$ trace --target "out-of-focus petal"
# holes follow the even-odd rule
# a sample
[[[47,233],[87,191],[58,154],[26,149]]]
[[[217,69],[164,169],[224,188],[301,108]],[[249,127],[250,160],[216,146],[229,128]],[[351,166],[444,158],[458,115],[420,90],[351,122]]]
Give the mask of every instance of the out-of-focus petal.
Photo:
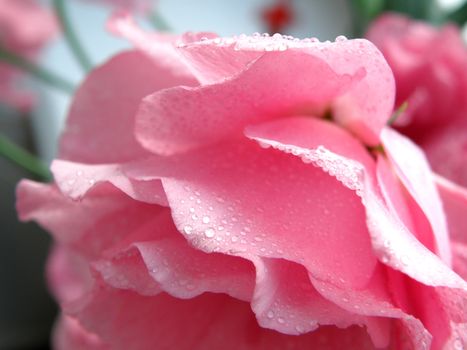
[[[110,349],[108,345],[104,344],[97,335],[84,329],[78,320],[70,316],[61,314],[54,327],[54,332],[52,341],[54,349],[59,350],[105,350]]]
[[[112,163],[130,160],[148,155],[136,140],[132,131],[134,127],[134,119],[140,102],[143,97],[161,89],[182,84],[189,83],[185,78],[175,76],[139,51],[130,51],[118,55],[91,72],[83,84],[76,93],[60,144],[60,157],[69,160],[94,164],[99,163]]]

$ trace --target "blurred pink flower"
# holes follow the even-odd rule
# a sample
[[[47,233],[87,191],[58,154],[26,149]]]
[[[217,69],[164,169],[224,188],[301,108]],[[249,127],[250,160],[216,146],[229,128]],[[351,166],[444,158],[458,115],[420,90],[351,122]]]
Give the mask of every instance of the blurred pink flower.
[[[408,100],[408,110],[402,114],[395,124],[399,130],[412,138],[424,149],[435,171],[462,185],[467,187],[467,48],[462,39],[459,29],[451,24],[438,29],[426,23],[412,20],[401,15],[387,14],[374,21],[366,36],[378,46],[385,56],[394,73],[397,87],[397,106]]]
[[[110,5],[118,9],[131,11],[135,13],[146,13],[152,10],[157,2],[157,0],[85,0],[88,2],[103,3],[101,4]]]
[[[0,0],[0,45],[1,47],[22,57],[34,60],[42,47],[46,44],[57,31],[57,26],[54,17],[48,10],[43,8],[34,0]],[[0,101],[22,109],[27,109],[33,101],[33,96],[17,86],[17,79],[22,73],[10,65],[0,62]]]
[[[65,313],[56,329],[54,338],[57,349],[307,349],[448,349],[465,341],[467,282],[452,270],[465,273],[466,259],[451,250],[442,203],[423,153],[406,138],[384,126],[392,111],[394,99],[394,77],[380,52],[369,41],[340,39],[323,43],[312,39],[298,40],[278,35],[267,37],[258,35],[220,38],[213,34],[188,34],[179,38],[143,33],[124,17],[116,17],[109,27],[132,41],[137,49],[119,54],[92,72],[75,95],[61,143],[59,158],[51,165],[56,182],[46,185],[23,180],[18,187],[18,210],[22,220],[35,220],[52,233],[57,243],[48,265],[50,284]],[[467,196],[444,185],[443,200],[452,204],[449,225],[460,219],[455,211],[467,207]]]

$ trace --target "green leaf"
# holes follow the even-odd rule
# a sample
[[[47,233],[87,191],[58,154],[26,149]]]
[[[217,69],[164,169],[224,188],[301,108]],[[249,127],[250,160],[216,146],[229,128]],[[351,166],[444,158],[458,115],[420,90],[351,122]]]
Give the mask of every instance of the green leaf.
[[[42,163],[38,158],[19,146],[15,144],[3,135],[0,134],[0,156],[3,156],[9,159],[13,162],[37,176],[46,181],[48,181],[51,179],[51,175],[47,166]]]
[[[387,123],[387,125],[391,126],[398,118],[401,114],[407,110],[409,104],[407,100],[400,105],[396,111],[394,111],[394,112],[390,118]]]
[[[386,0],[384,8],[385,11],[393,11],[403,13],[413,18],[427,20],[431,19],[433,4],[433,0]]]
[[[354,5],[362,15],[363,16],[367,19],[372,19],[376,17],[383,9],[384,5],[384,0],[354,0]]]
[[[354,34],[357,38],[363,36],[369,23],[381,13],[384,7],[384,0],[352,0],[351,4],[353,16]]]
[[[15,67],[24,71],[32,76],[37,79],[50,86],[69,94],[73,93],[75,87],[72,83],[51,71],[48,70],[23,57],[16,55],[15,53],[8,50],[0,45],[0,61]]]
[[[464,3],[461,7],[454,11],[450,13],[446,16],[446,20],[449,21],[456,23],[460,26],[462,27],[467,21],[467,2],[464,2]]]

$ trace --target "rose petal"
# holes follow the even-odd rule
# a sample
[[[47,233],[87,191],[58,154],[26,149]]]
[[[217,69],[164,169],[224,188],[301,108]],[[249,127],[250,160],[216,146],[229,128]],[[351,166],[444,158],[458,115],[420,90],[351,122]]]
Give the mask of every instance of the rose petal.
[[[446,220],[439,195],[435,186],[429,165],[422,151],[413,143],[408,139],[389,128],[385,128],[381,136],[383,144],[388,155],[389,159],[400,179],[413,198],[425,214],[431,226],[436,244],[436,252],[447,265],[450,266],[452,257],[451,256]]]
[[[113,13],[107,24],[108,30],[114,34],[123,38],[130,42],[156,64],[175,77],[186,81],[181,85],[198,85],[198,82],[190,71],[189,67],[185,64],[183,59],[178,53],[175,45],[183,40],[178,35],[167,33],[153,32],[145,31],[136,25],[133,18],[128,12],[122,11],[118,11]],[[203,35],[208,35],[208,33],[203,33]]]
[[[374,344],[380,347],[385,347],[391,341],[389,331],[390,326],[389,321],[392,318],[399,321],[396,325],[399,329],[397,336],[392,338],[392,343],[400,346],[404,346],[404,342],[407,342],[404,348],[424,349],[428,349],[431,342],[432,337],[420,320],[409,314],[394,306],[391,296],[388,292],[386,283],[382,269],[380,264],[374,274],[372,279],[365,288],[356,290],[339,288],[329,283],[317,279],[310,275],[310,279],[319,292],[326,298],[346,310],[362,315],[367,316],[367,325],[369,333],[372,337]]]
[[[461,296],[467,289],[467,283],[456,274],[437,257],[418,241],[404,225],[397,214],[387,207],[379,192],[374,187],[374,173],[370,172],[358,162],[351,160],[344,169],[347,175],[340,178],[353,187],[362,197],[366,212],[367,224],[374,252],[383,263],[403,272],[416,280],[429,286],[440,286],[460,289]],[[309,122],[308,128],[304,123],[291,134],[288,130],[281,132],[282,128],[277,128],[277,133],[272,140],[267,140],[256,135],[257,139],[278,149],[306,159],[323,169],[336,168],[337,159],[340,169],[345,162],[344,158],[329,151],[320,153],[326,157],[319,162],[320,158],[316,154],[316,150],[306,148],[306,143],[295,142],[295,140],[302,142],[307,139],[306,136],[313,131],[314,122]],[[427,179],[426,173],[421,173],[420,178]],[[286,126],[287,120],[281,122]],[[427,173],[431,176],[431,172]]]
[[[163,207],[143,203],[130,198],[111,185],[103,184],[97,186],[84,198],[80,201],[73,201],[62,194],[55,186],[36,183],[28,180],[22,180],[18,186],[17,191],[17,210],[22,221],[34,220],[49,231],[59,243],[73,244],[74,248],[89,256],[94,256],[118,239],[132,232],[159,213]]]
[[[299,336],[289,336],[259,327],[247,303],[242,302],[221,294],[206,293],[193,299],[185,300],[174,298],[164,294],[153,297],[144,297],[129,291],[117,290],[101,287],[95,293],[89,301],[75,312],[82,324],[100,334],[104,340],[110,344],[112,349],[149,349],[153,348],[164,349],[235,349],[301,349],[305,348],[322,349],[342,349],[357,350],[374,349],[365,331],[357,327],[342,330],[335,327],[321,327],[318,331]]]
[[[261,56],[279,53],[285,58],[294,51],[301,51],[325,61],[339,75],[354,75],[363,68],[365,76],[359,83],[354,85],[347,95],[341,98],[332,105],[335,118],[354,132],[367,142],[371,144],[376,142],[380,131],[388,117],[394,101],[394,80],[391,72],[386,62],[379,51],[370,43],[364,40],[346,40],[341,38],[334,43],[327,42],[322,43],[308,39],[298,40],[275,33],[272,37],[243,35],[231,38],[217,38],[191,43],[182,47],[181,52],[188,58],[187,63],[193,67],[200,81],[209,84],[231,78],[245,70],[249,66],[262,60]],[[294,69],[303,70],[303,66],[290,65],[289,71]],[[369,98],[369,90],[371,86],[371,98]],[[368,62],[370,56],[373,61]],[[319,75],[314,77],[319,80]],[[302,77],[306,76],[305,72]]]
[[[171,154],[184,151],[223,139],[239,132],[249,123],[306,112],[322,114],[324,109],[330,107],[335,118],[366,142],[376,145],[378,136],[392,109],[394,87],[391,73],[379,52],[368,42],[359,40],[346,43],[324,44],[313,44],[295,49],[291,48],[283,52],[268,52],[247,66],[241,73],[219,84],[208,85],[197,88],[189,88],[179,87],[156,93],[144,99],[139,111],[136,124],[137,137],[143,146],[154,153]],[[370,65],[368,61],[367,54],[373,58]],[[271,78],[275,79],[275,84],[268,84]],[[352,61],[346,63],[345,59]]]
[[[86,259],[82,256],[63,244],[55,244],[48,258],[46,270],[47,274],[48,285],[55,298],[63,305],[83,297],[85,293],[91,290],[94,282]]]
[[[97,335],[84,329],[78,320],[70,316],[61,314],[54,328],[52,341],[54,349],[61,350],[102,350],[109,349],[108,345],[104,344]]]
[[[443,120],[443,126],[439,127],[436,131],[427,135],[420,144],[426,153],[427,157],[435,172],[462,186],[467,187],[467,132],[467,114],[460,114],[458,118],[454,120]]]
[[[314,330],[323,325],[335,325],[340,328],[346,328],[352,325],[372,324],[372,321],[353,312],[347,311],[321,296],[311,283],[306,270],[303,266],[285,260],[264,258],[260,260],[256,259],[257,281],[254,297],[252,303],[252,308],[256,315],[260,326],[276,330],[286,334],[302,334]],[[376,338],[378,337],[371,328],[368,332]]]
[[[181,156],[171,165],[164,164],[163,169],[170,169],[174,172],[162,180],[176,225],[192,243],[202,250],[224,252],[228,254],[253,254],[259,256],[285,258],[302,264],[322,279],[338,284],[362,285],[368,279],[376,262],[372,252],[364,218],[363,208],[356,195],[320,169],[309,167],[300,161],[277,152],[266,151],[248,142],[237,141],[221,145],[208,151],[196,152]],[[145,177],[152,173],[157,176],[156,168],[145,168]],[[193,212],[199,217],[196,221],[192,219]],[[339,262],[333,258],[336,253],[340,256]],[[299,208],[293,206],[300,202]],[[343,205],[336,207],[335,202]],[[278,199],[282,205],[277,205]],[[359,251],[358,256],[353,253]]]
[[[76,94],[71,107],[64,133],[61,138],[60,157],[66,159],[79,162],[94,163],[111,163],[129,160],[144,156],[148,153],[142,148],[133,136],[134,118],[139,102],[144,96],[164,88],[191,83],[184,78],[175,76],[139,51],[132,51],[119,54],[98,68],[91,72]]]
[[[403,223],[414,235],[418,234],[415,228],[413,214],[410,210],[408,203],[407,197],[402,184],[393,170],[386,157],[382,155],[377,155],[376,166],[376,174],[381,192],[386,204],[390,209],[391,211],[396,212]],[[422,237],[416,236],[426,246],[426,242],[422,241],[425,236]],[[432,242],[431,235],[430,236],[430,243]]]
[[[452,240],[467,244],[467,222],[466,218],[467,204],[467,189],[456,184],[440,176],[435,176],[434,178],[443,203],[444,210],[446,214],[449,231]]]
[[[247,301],[251,299],[255,279],[253,265],[241,258],[220,254],[208,254],[192,248],[181,234],[176,229],[170,215],[170,210],[166,209],[164,213],[148,223],[103,254],[102,259],[94,265],[101,274],[106,283],[116,288],[135,290],[142,295],[153,295],[158,293],[147,281],[151,280],[158,285],[164,291],[178,298],[192,298],[206,292],[222,292],[239,299]]]
[[[162,206],[168,206],[166,195],[159,180],[140,181],[127,177],[124,173],[125,164],[111,164],[89,165],[60,160],[56,160],[52,162],[51,169],[57,185],[63,193],[73,199],[80,199],[92,188],[97,185],[103,183],[108,182],[116,187],[132,198],[136,200],[152,204],[158,204]]]

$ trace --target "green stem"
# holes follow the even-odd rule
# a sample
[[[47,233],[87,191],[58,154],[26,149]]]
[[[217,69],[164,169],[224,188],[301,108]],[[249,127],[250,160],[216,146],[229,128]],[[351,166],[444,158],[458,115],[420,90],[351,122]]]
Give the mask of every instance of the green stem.
[[[74,30],[70,20],[67,14],[65,2],[64,0],[53,0],[53,4],[55,11],[61,25],[63,32],[65,38],[69,47],[73,53],[78,62],[86,73],[93,68],[93,64],[92,63],[80,42]]]
[[[32,173],[36,175],[44,180],[51,180],[51,175],[47,167],[36,157],[27,151],[11,142],[10,140],[3,135],[0,134],[0,154]]]
[[[156,10],[152,10],[148,15],[148,19],[154,28],[161,31],[171,31],[171,27],[170,26],[165,20]]]
[[[401,114],[407,110],[408,106],[408,101],[406,101],[402,103],[398,108],[392,115],[386,124],[390,126],[394,124],[394,122],[398,119]]]
[[[75,90],[75,86],[70,82],[64,79],[52,72],[44,68],[39,66],[32,62],[26,59],[11,52],[0,46],[0,61],[4,62],[25,71],[37,79],[57,89],[65,92],[71,94]]]

